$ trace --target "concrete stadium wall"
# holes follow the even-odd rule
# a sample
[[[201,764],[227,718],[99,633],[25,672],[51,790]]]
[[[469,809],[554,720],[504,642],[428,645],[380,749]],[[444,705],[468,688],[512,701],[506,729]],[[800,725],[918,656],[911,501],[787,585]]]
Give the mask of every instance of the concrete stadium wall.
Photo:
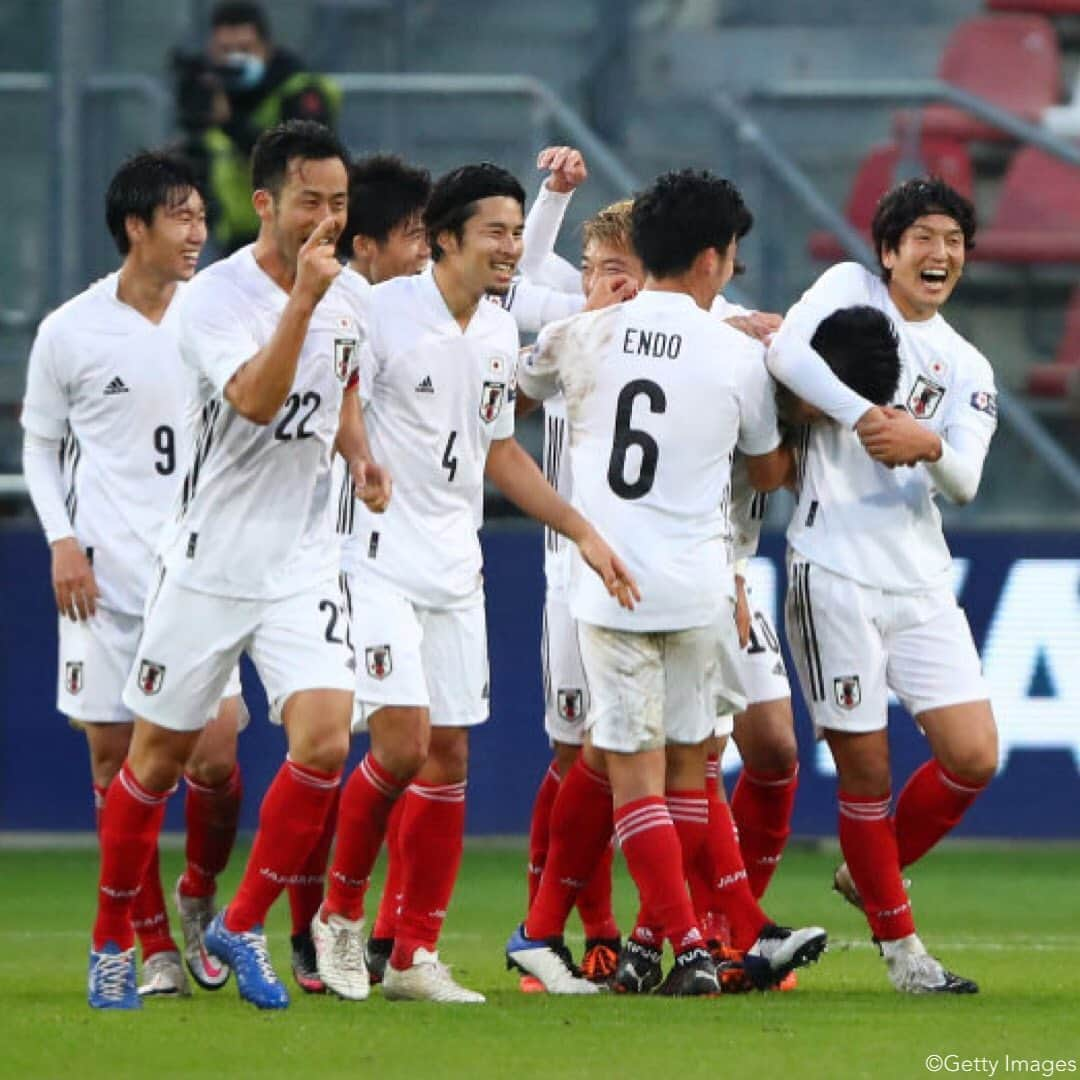
[[[1002,733],[1004,768],[986,795],[975,806],[960,831],[967,836],[1080,838],[1080,541],[1074,534],[953,534],[958,590],[983,658]],[[76,830],[93,828],[85,746],[55,711],[55,617],[49,585],[47,548],[39,533],[26,529],[0,530],[0,830]],[[527,831],[532,796],[548,760],[542,724],[539,634],[542,598],[541,537],[536,529],[508,527],[490,530],[484,537],[487,568],[493,719],[473,737],[468,826],[470,834],[515,834]],[[835,835],[834,780],[825,754],[813,744],[808,718],[798,702],[795,716],[802,758],[801,782],[793,825],[798,836]],[[242,825],[253,828],[260,798],[284,753],[284,738],[265,720],[265,700],[250,668],[245,671],[245,694],[254,719],[240,741],[246,796]],[[768,536],[753,569],[757,601],[777,616],[783,581],[782,537]],[[926,755],[925,741],[898,705],[890,711],[896,787]],[[170,806],[168,827],[182,828],[182,798]],[[353,759],[363,752],[363,740],[358,740]]]

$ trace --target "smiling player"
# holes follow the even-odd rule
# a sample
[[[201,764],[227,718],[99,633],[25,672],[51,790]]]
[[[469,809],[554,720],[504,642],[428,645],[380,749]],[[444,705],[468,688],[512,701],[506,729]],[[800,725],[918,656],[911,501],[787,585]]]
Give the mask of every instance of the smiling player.
[[[943,181],[909,180],[882,197],[871,228],[881,276],[849,262],[829,269],[788,313],[769,353],[769,369],[778,380],[837,422],[806,428],[796,509],[787,534],[790,546],[786,630],[813,721],[830,746],[839,774],[839,838],[846,862],[837,872],[837,887],[864,910],[897,990],[912,993],[973,993],[976,985],[945,970],[918,938],[900,870],[925,854],[956,824],[993,775],[997,764],[997,730],[970,630],[951,588],[951,561],[934,498],[939,494],[960,505],[974,498],[997,417],[993,372],[986,359],[939,315],[962,273],[976,231],[973,206]],[[832,311],[852,305],[872,305],[889,315],[899,336],[902,365],[897,408],[878,408],[839,381],[810,343],[817,326]],[[891,780],[886,727],[889,689],[893,689],[927,736],[933,757],[910,778],[890,816]]]

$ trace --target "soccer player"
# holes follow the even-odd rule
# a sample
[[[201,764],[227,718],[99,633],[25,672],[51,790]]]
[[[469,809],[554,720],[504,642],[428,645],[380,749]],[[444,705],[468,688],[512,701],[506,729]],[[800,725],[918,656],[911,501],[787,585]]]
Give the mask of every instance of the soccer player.
[[[334,444],[352,464],[360,494],[381,507],[389,497],[389,477],[363,455],[366,447],[352,383],[360,330],[335,281],[341,269],[333,246],[346,218],[348,153],[330,131],[310,121],[290,121],[261,135],[252,157],[253,202],[261,222],[258,240],[198,275],[184,299],[180,329],[181,355],[197,374],[201,424],[192,465],[183,482],[179,513],[161,545],[162,570],[153,593],[124,701],[137,717],[128,757],[108,793],[102,817],[102,862],[90,968],[90,1002],[97,1007],[134,1008],[140,1003],[132,993],[131,898],[152,852],[168,797],[198,738],[208,703],[216,701],[242,650],[250,654],[288,739],[288,756],[262,801],[258,831],[238,893],[205,931],[205,949],[233,969],[242,998],[262,1008],[283,1008],[290,999],[271,964],[262,927],[267,911],[286,883],[300,871],[322,832],[347,752],[352,700],[352,657],[337,579],[338,550],[333,525],[329,462]]]
[[[362,350],[360,385],[374,455],[393,461],[399,479],[393,503],[382,520],[358,513],[359,546],[346,574],[353,603],[352,637],[358,654],[357,695],[372,748],[344,788],[326,902],[313,924],[320,972],[326,985],[348,999],[362,1000],[370,990],[362,948],[363,906],[368,879],[395,801],[404,798],[399,834],[402,903],[382,984],[386,998],[478,1003],[484,996],[458,985],[438,959],[437,942],[459,868],[463,840],[469,729],[488,717],[489,685],[479,538],[485,476],[527,513],[570,537],[621,603],[633,604],[634,582],[597,532],[550,488],[535,464],[513,438],[517,331],[511,316],[484,296],[508,290],[521,252],[524,192],[510,173],[486,163],[456,169],[436,182],[424,214],[434,261],[429,272],[386,282],[373,290],[367,339]]]
[[[420,273],[430,260],[430,250],[422,216],[432,185],[427,170],[412,167],[396,156],[377,154],[352,163],[350,169],[347,223],[336,241],[338,256],[345,262],[339,282],[353,302],[354,314],[360,326],[365,328],[372,286],[393,277]],[[308,993],[321,993],[326,989],[318,974],[311,923],[323,900],[325,875],[337,817],[336,801],[327,817],[324,832],[303,869],[300,881],[288,886],[292,924],[292,972],[299,986]],[[386,885],[373,936],[367,946],[373,962],[372,973],[379,976],[391,949],[397,901],[399,860],[394,857],[399,811],[392,814],[386,835],[390,857]],[[347,566],[351,535],[355,519],[355,492],[350,470],[339,456],[334,459],[334,489],[337,493],[337,528],[344,537],[343,559]]]
[[[974,498],[996,421],[996,395],[991,365],[939,314],[959,279],[976,230],[973,206],[942,181],[916,179],[895,187],[878,204],[871,230],[881,276],[850,262],[828,269],[788,313],[769,353],[769,370],[795,393],[837,422],[810,427],[801,455],[798,502],[789,530],[788,638],[816,729],[827,740],[839,773],[839,837],[845,860],[837,880],[863,908],[896,990],[912,993],[972,993],[976,984],[952,974],[927,952],[918,935],[901,874],[954,827],[994,774],[997,763],[997,731],[971,632],[951,589],[951,561],[934,498],[939,494],[960,505]],[[897,408],[878,408],[836,378],[810,342],[816,327],[833,310],[854,304],[874,306],[889,315],[898,331],[902,366]],[[928,739],[933,757],[912,775],[890,814],[891,780],[886,723],[889,688],[895,691]]]
[[[120,769],[131,739],[133,715],[120,699],[143,625],[143,611],[152,582],[155,544],[174,505],[179,478],[192,456],[184,409],[191,387],[179,355],[177,325],[182,284],[191,278],[206,237],[205,202],[188,165],[162,153],[142,153],[125,162],[111,180],[106,198],[106,221],[123,261],[120,267],[51,314],[42,322],[31,353],[23,412],[25,476],[52,552],[52,580],[59,614],[58,708],[87,738],[98,827],[106,790]],[[216,875],[225,867],[235,835],[241,795],[235,741],[242,709],[239,681],[233,676],[222,703],[208,702],[204,718],[213,716],[186,769],[187,865],[177,896],[191,971],[199,983],[216,989],[229,974],[206,960],[199,948],[199,927],[210,919]],[[133,919],[144,960],[143,996],[189,994],[182,963],[170,933],[155,844],[134,900]]]
[[[645,290],[626,303],[552,325],[543,334],[520,380],[525,396],[541,400],[561,389],[565,397],[575,502],[609,534],[622,536],[633,571],[645,582],[645,600],[632,612],[618,612],[578,576],[570,591],[591,698],[585,748],[563,781],[557,801],[580,834],[572,859],[565,859],[566,837],[556,834],[529,917],[508,942],[507,959],[557,992],[586,993],[596,989],[568,971],[560,935],[572,902],[611,837],[607,790],[614,801],[614,826],[643,905],[636,931],[657,959],[664,940],[671,941],[677,960],[661,992],[680,995],[719,992],[716,969],[705,947],[685,886],[686,864],[708,859],[708,811],[705,796],[705,745],[720,711],[737,711],[745,702],[738,673],[733,578],[726,551],[731,456],[737,446],[745,453],[754,486],[767,490],[782,482],[790,459],[780,448],[770,382],[760,369],[760,347],[707,313],[733,272],[737,243],[753,220],[738,193],[726,180],[689,171],[665,174],[635,200],[632,215],[633,247],[648,273]],[[693,810],[673,823],[668,803]]]

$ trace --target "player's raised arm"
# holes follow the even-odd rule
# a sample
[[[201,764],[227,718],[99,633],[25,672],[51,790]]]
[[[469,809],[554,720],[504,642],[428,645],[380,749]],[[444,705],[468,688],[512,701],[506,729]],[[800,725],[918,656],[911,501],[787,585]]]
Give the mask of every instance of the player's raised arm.
[[[268,425],[286,400],[295,378],[298,358],[315,308],[342,268],[335,255],[335,240],[341,224],[335,216],[328,216],[319,223],[298,252],[295,281],[273,336],[266,346],[238,368],[225,386],[225,397],[238,413],[256,424]]]
[[[640,590],[626,566],[588,521],[556,493],[544,478],[537,465],[513,437],[492,442],[486,462],[485,475],[501,492],[525,513],[563,535],[576,544],[584,560],[603,581],[610,595],[617,599],[622,607],[632,610],[635,602],[641,599]]]
[[[849,279],[849,267],[861,273],[861,268],[844,263],[823,275],[787,313],[768,350],[767,364],[770,374],[804,400],[850,430],[874,408],[873,404],[848,387],[834,374],[820,354],[811,346],[810,341],[820,322],[836,309],[866,301]]]
[[[587,179],[587,170],[583,156],[574,147],[552,146],[541,151],[537,159],[537,168],[549,170],[549,174],[539,191],[526,219],[523,238],[524,250],[519,269],[523,277],[565,291],[577,292],[581,288],[576,270],[554,253],[554,247],[571,197],[575,189]]]

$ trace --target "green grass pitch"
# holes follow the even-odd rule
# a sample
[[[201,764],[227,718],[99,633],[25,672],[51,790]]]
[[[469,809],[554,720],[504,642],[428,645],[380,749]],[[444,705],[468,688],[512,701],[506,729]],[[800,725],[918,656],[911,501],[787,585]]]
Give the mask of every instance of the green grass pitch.
[[[937,1053],[960,1074],[963,1060],[997,1062],[995,1076],[1042,1075],[1030,1062],[1080,1061],[1080,850],[1068,847],[948,847],[915,868],[912,896],[924,940],[949,966],[981,983],[981,995],[957,998],[908,998],[893,993],[861,918],[828,889],[835,855],[817,850],[790,850],[774,881],[767,906],[778,921],[822,924],[830,931],[831,951],[801,975],[798,991],[705,1000],[631,999],[613,996],[586,1000],[520,994],[503,966],[502,945],[522,911],[524,850],[522,845],[476,843],[468,849],[442,944],[442,955],[465,984],[487,993],[487,1006],[457,1007],[386,1003],[377,992],[362,1005],[296,993],[285,1013],[263,1014],[240,1002],[232,983],[216,995],[198,991],[190,1001],[152,1001],[138,1014],[94,1014],[85,1003],[86,952],[96,869],[93,850],[0,850],[0,1043],[5,1077],[329,1077],[694,1077],[699,1076],[926,1077],[926,1057]],[[271,915],[271,946],[280,972],[288,972],[287,905],[281,900]],[[632,886],[620,864],[616,883],[618,911],[626,927],[633,911]],[[180,853],[170,848],[161,857],[168,892],[179,871]],[[244,852],[239,852],[221,887],[225,897],[233,891]],[[989,1064],[966,1069],[989,1076]]]

